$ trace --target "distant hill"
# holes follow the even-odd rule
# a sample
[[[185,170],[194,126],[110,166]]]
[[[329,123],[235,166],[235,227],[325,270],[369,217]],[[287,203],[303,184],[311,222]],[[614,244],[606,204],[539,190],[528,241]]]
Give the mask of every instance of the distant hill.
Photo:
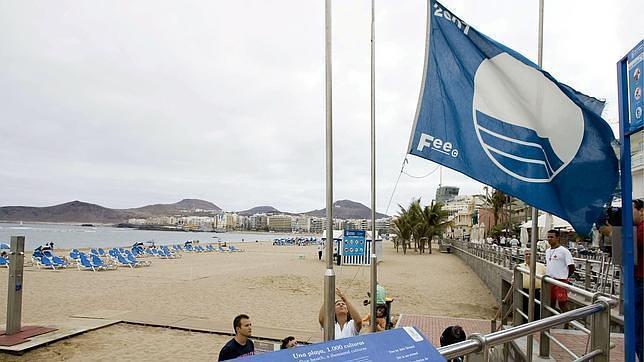
[[[144,218],[152,216],[175,215],[190,215],[201,214],[203,210],[212,210],[216,213],[222,209],[210,202],[196,199],[185,199],[173,204],[159,204],[129,209],[112,209],[93,204],[80,201],[74,201],[54,206],[44,207],[10,206],[0,207],[0,221],[24,221],[57,222],[102,223],[121,223],[130,218]]]
[[[4,207],[0,207],[0,220],[9,221],[75,222],[102,223],[109,223],[122,222],[132,216],[125,210],[118,210],[106,208],[98,205],[77,201],[74,201],[54,206],[44,207],[8,206]]]
[[[349,200],[341,200],[335,202],[333,205],[333,217],[339,219],[371,219],[371,209],[363,204]],[[311,211],[304,213],[307,215],[319,217],[326,217],[326,208]],[[376,212],[376,219],[387,217],[387,215]]]
[[[215,212],[221,211],[223,209],[212,203],[207,201],[196,199],[185,199],[173,204],[158,204],[150,205],[138,208],[127,209],[126,211],[149,216],[155,216],[172,215],[182,213],[182,211],[189,211],[189,215],[195,213],[195,210],[211,210]]]
[[[277,214],[281,213],[280,211],[275,208],[271,206],[258,206],[247,210],[241,211],[237,213],[244,216],[250,216],[256,214]]]

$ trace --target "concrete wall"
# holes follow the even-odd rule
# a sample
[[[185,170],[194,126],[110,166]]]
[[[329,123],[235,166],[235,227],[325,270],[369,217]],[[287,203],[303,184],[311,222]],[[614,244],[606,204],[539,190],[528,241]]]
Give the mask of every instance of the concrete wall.
[[[503,293],[503,280],[511,283],[512,277],[512,271],[473,255],[456,247],[452,246],[452,252],[467,264],[484,282],[499,303],[504,296]]]

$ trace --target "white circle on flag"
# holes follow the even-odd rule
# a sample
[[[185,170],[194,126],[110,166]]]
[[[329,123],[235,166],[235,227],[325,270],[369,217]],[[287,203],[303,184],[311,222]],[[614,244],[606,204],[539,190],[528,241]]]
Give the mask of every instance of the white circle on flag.
[[[482,61],[474,75],[473,118],[477,137],[486,154],[497,167],[510,176],[523,181],[540,183],[549,182],[573,160],[581,145],[584,133],[584,122],[582,110],[553,82],[537,69],[527,65],[506,53],[501,53],[494,57]]]

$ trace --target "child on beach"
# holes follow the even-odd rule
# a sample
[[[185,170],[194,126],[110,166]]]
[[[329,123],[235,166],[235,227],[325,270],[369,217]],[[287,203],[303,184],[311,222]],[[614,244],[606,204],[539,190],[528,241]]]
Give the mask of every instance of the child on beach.
[[[385,305],[378,305],[376,309],[376,332],[384,331],[386,328],[386,320],[387,310]],[[370,325],[371,314],[369,312],[362,320],[364,326]]]

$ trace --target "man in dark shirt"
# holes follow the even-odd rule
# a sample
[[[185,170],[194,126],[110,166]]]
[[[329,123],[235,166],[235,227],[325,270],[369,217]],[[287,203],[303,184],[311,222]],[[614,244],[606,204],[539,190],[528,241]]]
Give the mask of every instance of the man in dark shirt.
[[[222,361],[234,359],[240,357],[254,355],[254,343],[249,338],[252,332],[252,326],[249,315],[241,314],[234,318],[233,324],[235,333],[235,336],[228,342],[224,346],[219,353],[218,361]]]

